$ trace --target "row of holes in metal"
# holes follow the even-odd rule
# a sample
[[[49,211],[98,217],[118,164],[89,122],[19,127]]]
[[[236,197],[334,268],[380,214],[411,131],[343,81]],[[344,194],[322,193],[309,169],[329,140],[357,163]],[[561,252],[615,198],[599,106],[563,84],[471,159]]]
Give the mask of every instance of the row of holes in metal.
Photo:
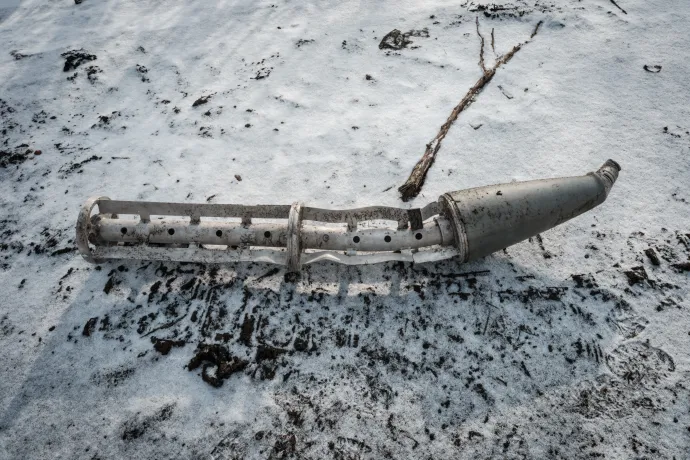
[[[271,232],[267,230],[264,234],[264,238],[271,238]],[[415,234],[415,239],[421,240],[423,236],[420,232]],[[360,237],[356,235],[353,239],[353,243],[360,243]],[[121,234],[126,235],[128,231],[126,227],[121,227]],[[384,241],[388,243],[391,241],[391,237],[387,235],[384,237]],[[222,237],[222,231],[217,229],[216,234],[217,237]],[[175,230],[171,228],[172,229],[168,229],[168,234],[172,236],[175,232]]]

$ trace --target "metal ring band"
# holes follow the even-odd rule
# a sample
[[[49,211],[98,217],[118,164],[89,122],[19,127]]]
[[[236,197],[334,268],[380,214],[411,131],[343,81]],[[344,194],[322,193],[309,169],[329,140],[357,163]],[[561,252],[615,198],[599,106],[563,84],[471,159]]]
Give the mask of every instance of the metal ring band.
[[[294,203],[291,208],[289,214],[287,226],[286,242],[287,252],[287,273],[296,273],[300,272],[301,266],[300,258],[301,256],[301,237],[300,235],[303,210],[303,205],[300,203]]]
[[[91,219],[91,210],[102,200],[110,200],[110,198],[105,196],[101,196],[97,197],[91,197],[85,202],[80,211],[78,216],[76,228],[76,245],[83,258],[88,262],[93,263],[99,263],[99,261],[94,258],[89,243],[89,237],[92,228]]]
[[[460,215],[455,202],[450,195],[446,193],[440,196],[438,200],[446,217],[451,219],[455,240],[455,244],[459,252],[459,257],[462,262],[467,262],[469,257],[469,250],[466,229],[465,231],[465,226]]]

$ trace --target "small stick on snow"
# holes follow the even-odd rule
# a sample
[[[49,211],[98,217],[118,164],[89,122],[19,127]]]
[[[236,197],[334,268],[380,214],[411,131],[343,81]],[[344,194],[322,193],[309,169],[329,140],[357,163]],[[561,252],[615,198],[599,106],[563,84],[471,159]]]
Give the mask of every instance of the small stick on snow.
[[[153,333],[163,329],[166,329],[178,323],[187,316],[187,312],[185,314],[176,319],[171,321],[151,330],[145,334],[140,337],[146,337]]]
[[[492,50],[495,56],[496,53],[495,50],[495,41],[494,32],[494,28],[492,28],[491,33],[491,44]]]
[[[483,73],[486,74],[487,72],[484,59],[484,38],[481,34],[479,29],[478,18],[477,16],[476,19],[476,26],[477,34],[480,39],[480,52],[479,61],[480,69],[481,67]]]
[[[618,8],[621,11],[625,14],[627,15],[627,12],[621,7],[617,4],[615,0],[610,0],[612,4]]]
[[[498,58],[492,68],[486,69],[484,64],[483,51],[484,40],[479,31],[477,18],[477,32],[481,40],[480,57],[480,66],[483,70],[483,74],[475,84],[466,94],[460,102],[453,110],[432,141],[426,145],[426,151],[414,167],[406,182],[398,188],[403,201],[408,201],[418,195],[423,185],[427,173],[432,165],[444,139],[450,128],[461,112],[470,105],[481,91],[491,80],[500,66],[509,62],[518,51],[535,37],[543,21],[538,22],[528,41],[517,44],[508,52]]]
[[[543,21],[539,21],[536,25],[534,30],[530,36],[530,40],[536,36],[541,25],[542,25]],[[528,40],[525,44],[529,42]]]

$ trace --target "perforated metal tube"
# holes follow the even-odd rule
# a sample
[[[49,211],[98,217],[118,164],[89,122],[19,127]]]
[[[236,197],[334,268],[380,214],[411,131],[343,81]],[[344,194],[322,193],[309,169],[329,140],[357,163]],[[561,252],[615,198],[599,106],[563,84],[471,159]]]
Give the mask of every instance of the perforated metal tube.
[[[343,210],[333,210],[306,207],[301,204],[248,206],[242,205],[165,203],[110,200],[106,197],[92,198],[84,204],[77,221],[77,246],[87,261],[92,262],[113,258],[149,259],[216,263],[250,261],[270,262],[287,265],[289,273],[298,271],[302,264],[326,260],[346,264],[365,264],[393,260],[428,262],[457,256],[462,261],[478,258],[545,231],[597,206],[606,199],[618,177],[620,166],[611,159],[595,172],[580,176],[487,186],[443,194],[438,201],[417,210],[378,206]],[[385,228],[365,223],[380,220],[391,221],[392,227]]]
[[[135,243],[180,244],[194,243],[214,245],[272,247],[286,247],[286,225],[275,223],[254,223],[248,226],[243,226],[238,222],[216,221],[202,221],[198,224],[191,224],[189,220],[173,218],[144,222],[137,218],[123,218],[101,217],[93,224],[99,243]],[[452,231],[449,220],[440,217],[437,221],[424,222],[423,228],[415,231],[380,228],[359,228],[349,232],[346,227],[323,226],[303,224],[301,228],[301,245],[303,249],[379,251],[407,249],[417,249],[428,246],[444,244],[442,232],[439,226],[443,225],[447,235]],[[447,236],[445,243],[447,245],[453,242]]]

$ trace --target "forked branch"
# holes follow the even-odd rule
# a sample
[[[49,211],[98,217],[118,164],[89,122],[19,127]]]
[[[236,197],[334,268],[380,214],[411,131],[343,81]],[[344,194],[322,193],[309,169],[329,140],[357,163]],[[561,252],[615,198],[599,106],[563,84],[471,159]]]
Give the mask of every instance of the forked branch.
[[[508,52],[497,59],[493,67],[487,69],[484,60],[484,39],[479,30],[478,18],[476,21],[477,33],[480,39],[480,54],[479,65],[482,70],[482,75],[455,107],[446,121],[441,127],[438,133],[426,146],[425,152],[413,169],[406,182],[398,188],[403,201],[407,201],[417,196],[421,190],[428,171],[432,165],[446,135],[460,113],[470,105],[481,91],[492,79],[500,66],[508,63],[519,50],[536,36],[543,21],[537,23],[529,39],[516,45]]]

